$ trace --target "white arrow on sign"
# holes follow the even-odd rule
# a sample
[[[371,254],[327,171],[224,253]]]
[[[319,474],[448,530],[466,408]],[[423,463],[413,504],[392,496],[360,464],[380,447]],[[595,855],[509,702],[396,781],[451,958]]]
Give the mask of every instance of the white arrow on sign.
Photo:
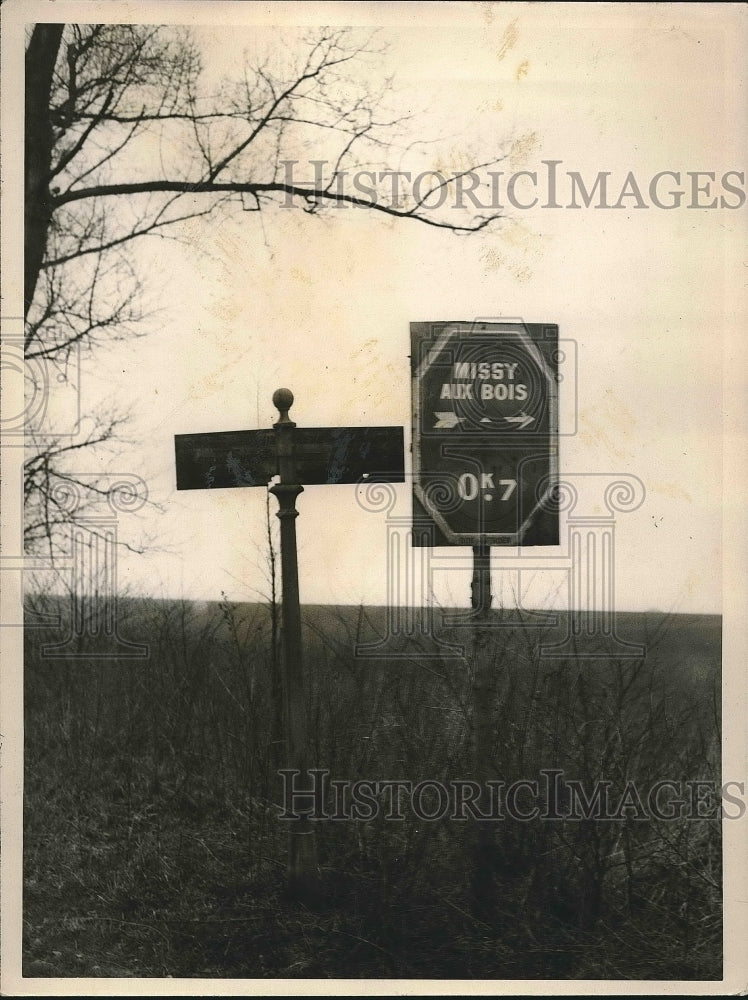
[[[443,428],[452,429],[457,426],[458,423],[464,419],[451,411],[445,411],[439,412],[435,411],[435,415],[438,421],[434,424],[435,428]]]
[[[536,419],[523,411],[518,415],[505,418],[507,422],[518,424],[518,429],[523,429]]]

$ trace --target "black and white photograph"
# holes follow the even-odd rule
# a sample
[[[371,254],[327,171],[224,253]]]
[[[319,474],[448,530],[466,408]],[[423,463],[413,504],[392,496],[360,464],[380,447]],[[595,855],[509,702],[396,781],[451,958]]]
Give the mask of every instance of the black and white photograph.
[[[1,613],[2,994],[12,996],[112,995],[741,994],[747,984],[745,508],[747,8],[729,3],[308,2],[9,0],[2,4]]]

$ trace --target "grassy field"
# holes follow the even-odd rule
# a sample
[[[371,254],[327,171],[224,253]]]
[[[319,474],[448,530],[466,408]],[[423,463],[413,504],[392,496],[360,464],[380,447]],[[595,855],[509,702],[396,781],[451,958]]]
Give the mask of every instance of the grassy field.
[[[703,800],[703,818],[657,819],[624,809],[617,818],[497,819],[483,838],[484,906],[477,911],[470,880],[475,863],[475,822],[425,821],[409,813],[402,822],[320,820],[316,825],[323,894],[314,908],[293,902],[284,895],[288,825],[277,818],[284,750],[278,656],[267,606],[123,599],[118,608],[119,636],[148,647],[142,659],[105,659],[103,647],[82,636],[59,658],[43,650],[71,633],[70,610],[61,599],[30,597],[27,610],[25,692],[24,976],[523,978],[713,979],[721,977],[721,842],[719,814]],[[482,652],[474,650],[469,629],[434,623],[435,635],[424,634],[424,618],[416,614],[414,632],[378,648],[380,659],[355,655],[355,644],[374,643],[387,632],[387,609],[308,607],[304,609],[308,714],[314,763],[343,780],[452,780],[487,774],[509,783],[556,768],[589,787],[607,780],[614,800],[632,782],[645,791],[659,780],[720,784],[720,618],[701,616],[619,615],[619,634],[646,647],[640,659],[546,658],[538,651],[550,633],[527,620],[502,628],[498,612]],[[479,711],[490,724],[491,749],[476,771],[473,750],[477,658],[487,657]],[[61,625],[41,625],[40,612],[60,616]],[[445,643],[464,644],[464,656],[450,655]]]

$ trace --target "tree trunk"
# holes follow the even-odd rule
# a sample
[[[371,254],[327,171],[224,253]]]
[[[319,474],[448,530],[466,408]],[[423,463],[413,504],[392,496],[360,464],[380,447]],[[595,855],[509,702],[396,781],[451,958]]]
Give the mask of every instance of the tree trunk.
[[[54,68],[60,48],[64,24],[37,24],[34,28],[25,56],[25,156],[24,247],[24,316],[29,311],[44,258],[51,215],[49,184],[54,135],[50,113],[50,100]]]

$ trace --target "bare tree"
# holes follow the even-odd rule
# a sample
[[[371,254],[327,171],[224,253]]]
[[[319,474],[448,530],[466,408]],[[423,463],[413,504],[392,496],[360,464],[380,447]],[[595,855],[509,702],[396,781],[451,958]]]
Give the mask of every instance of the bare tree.
[[[187,30],[146,25],[37,25],[30,30],[26,56],[25,180],[25,357],[64,366],[72,351],[88,351],[103,341],[136,335],[142,314],[141,286],[130,249],[137,238],[178,232],[178,223],[224,211],[258,211],[273,203],[317,213],[342,204],[463,233],[482,230],[498,213],[482,213],[474,196],[461,214],[444,207],[446,189],[468,177],[472,192],[480,165],[446,176],[436,174],[412,196],[397,192],[397,171],[386,168],[406,119],[381,111],[390,80],[376,89],[366,83],[360,68],[378,55],[377,49],[348,29],[323,29],[245,70],[241,78],[223,83],[212,93],[203,85],[200,47]],[[45,444],[29,461],[26,497],[38,520],[50,508],[44,497],[52,478],[65,471],[69,451],[45,437]],[[357,168],[392,181],[388,194],[357,184],[350,190],[346,175]],[[96,421],[87,446],[115,437],[119,417]],[[31,546],[49,535],[50,521],[41,531],[37,522],[26,535]]]

